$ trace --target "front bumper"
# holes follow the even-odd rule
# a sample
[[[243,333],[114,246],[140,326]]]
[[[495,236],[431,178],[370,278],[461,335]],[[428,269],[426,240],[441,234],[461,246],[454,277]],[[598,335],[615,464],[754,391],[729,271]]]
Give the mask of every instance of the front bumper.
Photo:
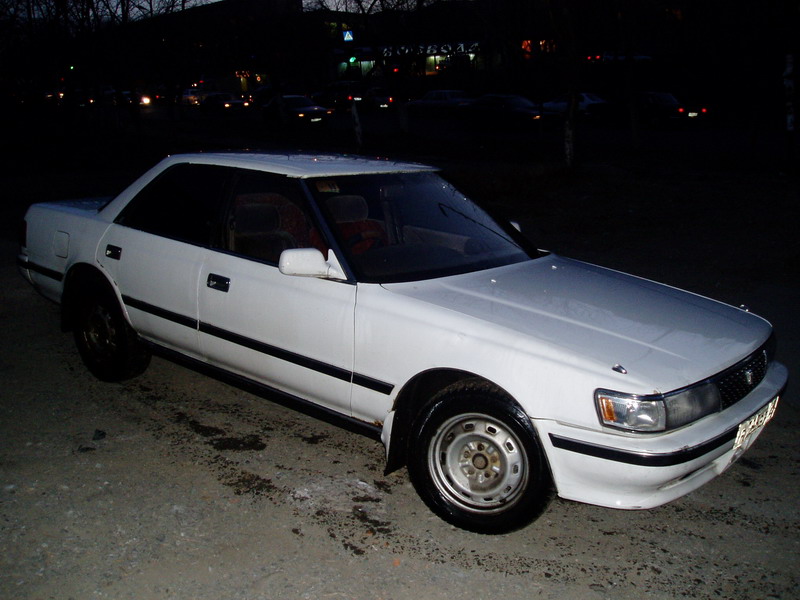
[[[755,428],[739,448],[733,449],[740,426],[783,392],[788,376],[786,367],[772,362],[763,380],[751,393],[730,408],[675,431],[659,434],[632,434],[581,429],[551,420],[536,420],[535,425],[546,452],[559,497],[613,508],[630,509],[643,509],[655,507],[680,497],[698,488],[720,474],[750,446],[764,428],[763,424]]]

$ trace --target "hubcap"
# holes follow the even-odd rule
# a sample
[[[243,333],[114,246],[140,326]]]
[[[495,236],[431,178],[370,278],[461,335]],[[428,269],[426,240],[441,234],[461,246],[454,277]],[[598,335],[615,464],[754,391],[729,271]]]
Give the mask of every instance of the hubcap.
[[[472,512],[496,512],[507,509],[518,500],[528,480],[528,465],[524,450],[517,436],[499,420],[480,414],[465,414],[448,419],[437,431],[429,448],[429,467],[436,487],[453,503]]]

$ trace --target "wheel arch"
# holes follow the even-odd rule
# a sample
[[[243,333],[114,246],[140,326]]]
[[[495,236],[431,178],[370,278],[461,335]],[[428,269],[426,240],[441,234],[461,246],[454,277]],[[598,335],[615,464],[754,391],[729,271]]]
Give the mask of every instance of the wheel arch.
[[[116,290],[114,285],[103,271],[88,263],[75,263],[68,271],[65,277],[61,301],[61,326],[64,331],[72,331],[75,325],[76,311],[80,299],[90,290],[103,286],[110,292],[117,296]],[[127,320],[127,313],[123,308],[123,314]]]
[[[441,391],[426,405],[411,427],[407,465],[410,479],[420,497],[433,512],[452,525],[482,534],[506,533],[523,527],[535,519],[546,509],[555,491],[546,451],[531,418],[513,398],[499,386],[482,378],[470,378],[453,384]]]
[[[404,385],[394,402],[394,416],[391,427],[391,436],[388,442],[388,452],[385,470],[387,474],[397,470],[406,465],[407,460],[409,437],[413,423],[416,417],[435,395],[449,386],[462,381],[474,379],[492,386],[499,392],[508,397],[509,401],[519,406],[510,394],[493,382],[474,373],[457,369],[446,368],[425,371],[416,375]]]

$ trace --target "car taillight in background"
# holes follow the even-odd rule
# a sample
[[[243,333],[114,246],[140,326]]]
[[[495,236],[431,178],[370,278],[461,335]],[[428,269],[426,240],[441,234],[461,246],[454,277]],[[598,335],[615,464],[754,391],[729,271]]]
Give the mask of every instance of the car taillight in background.
[[[708,113],[708,109],[704,107],[697,110],[688,110],[684,107],[680,107],[676,110],[680,115],[684,115],[684,114],[690,118],[695,118],[701,115],[705,115]]]

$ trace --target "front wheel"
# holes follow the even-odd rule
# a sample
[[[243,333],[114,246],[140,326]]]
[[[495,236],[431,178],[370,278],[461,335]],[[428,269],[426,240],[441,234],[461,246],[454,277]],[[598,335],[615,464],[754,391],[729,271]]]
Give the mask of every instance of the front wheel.
[[[552,484],[546,460],[530,420],[520,408],[490,384],[473,380],[454,384],[436,395],[414,424],[409,459],[409,471],[412,482],[423,501],[439,516],[453,525],[480,533],[505,533],[525,526],[541,514],[552,496]]]
[[[74,328],[74,340],[84,363],[93,375],[103,381],[116,382],[131,378],[142,373],[149,366],[150,354],[143,346],[136,333],[127,323],[115,296],[101,285],[91,285],[83,292],[76,308]]]

